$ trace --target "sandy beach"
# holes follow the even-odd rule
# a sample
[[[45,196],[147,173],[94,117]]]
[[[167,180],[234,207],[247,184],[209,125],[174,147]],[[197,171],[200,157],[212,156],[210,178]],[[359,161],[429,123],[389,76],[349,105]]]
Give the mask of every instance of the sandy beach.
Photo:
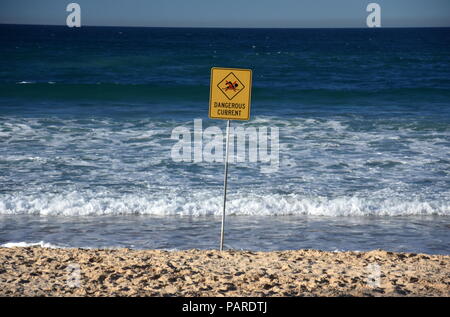
[[[328,252],[313,250],[304,250],[268,252],[197,250],[175,251],[118,249],[110,250],[82,249],[58,249],[35,247],[16,247],[12,248],[0,248],[0,296],[7,296],[450,296],[450,256],[389,252],[378,250],[367,252]]]

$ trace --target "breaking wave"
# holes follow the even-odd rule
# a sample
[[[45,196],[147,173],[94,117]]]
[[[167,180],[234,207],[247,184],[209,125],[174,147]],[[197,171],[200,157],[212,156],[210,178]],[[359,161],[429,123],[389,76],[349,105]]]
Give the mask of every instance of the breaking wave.
[[[36,194],[28,196],[13,194],[4,195],[0,200],[0,214],[12,215],[21,214],[52,216],[90,216],[113,215],[144,215],[167,216],[220,216],[222,203],[221,194],[201,193],[190,195],[181,195],[171,194],[165,197],[153,197],[143,194],[125,194],[114,196],[107,193],[90,193],[71,192],[56,194]],[[418,199],[412,200],[406,200],[399,197],[382,198],[344,197],[331,198],[321,197],[309,197],[298,194],[283,195],[279,194],[260,195],[256,194],[230,195],[227,204],[227,215],[279,216],[296,215],[329,216],[394,216],[427,215],[450,216],[450,202],[446,200],[439,200],[427,201]]]

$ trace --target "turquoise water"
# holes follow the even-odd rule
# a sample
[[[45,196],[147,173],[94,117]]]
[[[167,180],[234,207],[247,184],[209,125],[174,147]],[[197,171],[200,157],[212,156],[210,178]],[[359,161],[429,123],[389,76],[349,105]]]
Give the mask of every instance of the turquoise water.
[[[169,153],[176,142],[170,137],[174,128],[183,126],[193,131],[195,119],[202,119],[203,129],[216,125],[225,132],[225,122],[207,119],[210,68],[215,66],[251,68],[254,72],[251,121],[232,123],[237,127],[279,127],[279,168],[273,173],[262,173],[263,162],[246,162],[230,164],[228,218],[232,234],[229,247],[267,250],[308,247],[332,250],[364,250],[372,248],[448,253],[450,202],[450,29],[185,29],[84,27],[79,29],[61,27],[0,25],[0,232],[0,243],[41,242],[62,246],[116,246],[168,248],[216,247],[220,225],[223,167],[221,162],[175,162]],[[143,241],[135,229],[162,230]],[[73,226],[78,234],[66,233]],[[333,241],[339,231],[339,242]]]

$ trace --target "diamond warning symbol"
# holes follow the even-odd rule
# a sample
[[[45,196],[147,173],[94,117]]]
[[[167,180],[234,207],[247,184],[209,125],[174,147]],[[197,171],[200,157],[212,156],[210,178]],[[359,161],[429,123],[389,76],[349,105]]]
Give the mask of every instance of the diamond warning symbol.
[[[231,100],[242,91],[245,87],[243,83],[236,77],[233,72],[230,72],[220,83],[219,81],[218,87],[224,94],[229,100]]]
[[[240,120],[249,120],[250,116],[251,84],[252,86],[252,71],[248,69],[225,68],[213,67],[211,71],[210,98],[209,113],[209,117],[213,119]]]

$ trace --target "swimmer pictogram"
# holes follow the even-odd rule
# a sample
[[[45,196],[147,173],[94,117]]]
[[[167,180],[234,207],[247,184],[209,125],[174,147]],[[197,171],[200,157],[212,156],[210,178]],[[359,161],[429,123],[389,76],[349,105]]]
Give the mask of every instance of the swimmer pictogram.
[[[236,91],[237,87],[239,86],[236,81],[233,83],[232,83],[229,81],[226,82],[227,88],[226,86],[225,91],[229,90],[230,89],[234,91]]]
[[[218,87],[229,100],[231,100],[239,94],[245,87],[243,84],[236,75],[232,72],[231,72],[219,82]]]

